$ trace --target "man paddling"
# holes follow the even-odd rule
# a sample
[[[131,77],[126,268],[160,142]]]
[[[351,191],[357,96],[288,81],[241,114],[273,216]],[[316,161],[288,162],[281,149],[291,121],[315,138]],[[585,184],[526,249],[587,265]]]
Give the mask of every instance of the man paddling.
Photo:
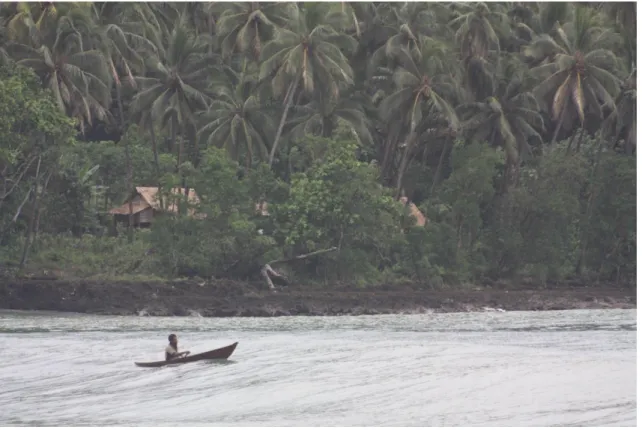
[[[191,353],[189,351],[185,351],[180,353],[178,351],[178,340],[176,334],[170,334],[168,338],[169,344],[165,351],[165,357],[166,361],[168,361],[186,356]]]

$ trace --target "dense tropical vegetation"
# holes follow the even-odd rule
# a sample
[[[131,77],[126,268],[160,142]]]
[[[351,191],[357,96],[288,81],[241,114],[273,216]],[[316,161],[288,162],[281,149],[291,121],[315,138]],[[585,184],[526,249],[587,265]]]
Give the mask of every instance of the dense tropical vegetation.
[[[338,251],[319,254],[291,265],[287,270],[293,279],[368,283],[415,279],[430,285],[526,278],[541,282],[580,279],[595,282],[634,282],[636,263],[636,3],[381,3],[377,2],[303,3],[66,3],[38,2],[0,4],[0,264],[6,272],[50,271],[61,276],[146,276],[255,277],[264,262],[336,247]],[[189,217],[188,200],[166,192],[162,200],[178,200],[179,212],[157,219],[149,231],[114,226],[106,210],[121,205],[134,186],[194,189],[201,199],[196,210],[206,217]],[[418,206],[429,221],[418,227],[400,200],[403,195]],[[267,204],[267,216],[256,209]]]

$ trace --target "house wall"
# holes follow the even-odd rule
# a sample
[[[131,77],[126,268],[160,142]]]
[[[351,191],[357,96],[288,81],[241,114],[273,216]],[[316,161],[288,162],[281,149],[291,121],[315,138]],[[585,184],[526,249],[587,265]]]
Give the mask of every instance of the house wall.
[[[148,208],[136,214],[133,214],[133,223],[134,227],[145,228],[149,228],[154,219],[154,215],[159,215],[159,213],[155,214],[154,208]],[[114,215],[114,221],[124,225],[128,225],[128,215],[117,214],[119,215]]]
[[[150,207],[146,209],[139,213],[139,223],[151,223],[153,218],[154,214],[153,208]]]
[[[118,215],[114,215],[114,219],[117,223],[121,223],[125,225],[128,225],[129,221],[129,215],[117,214]],[[133,214],[132,218],[133,225],[136,226],[139,222],[139,214]]]

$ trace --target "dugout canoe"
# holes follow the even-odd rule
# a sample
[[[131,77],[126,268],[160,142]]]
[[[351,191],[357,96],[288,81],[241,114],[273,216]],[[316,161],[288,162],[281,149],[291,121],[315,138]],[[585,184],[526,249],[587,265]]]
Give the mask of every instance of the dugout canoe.
[[[181,364],[194,362],[204,360],[224,360],[230,357],[238,345],[238,341],[233,344],[220,348],[205,352],[167,361],[166,360],[153,362],[135,362],[135,365],[139,367],[160,367],[172,364]]]

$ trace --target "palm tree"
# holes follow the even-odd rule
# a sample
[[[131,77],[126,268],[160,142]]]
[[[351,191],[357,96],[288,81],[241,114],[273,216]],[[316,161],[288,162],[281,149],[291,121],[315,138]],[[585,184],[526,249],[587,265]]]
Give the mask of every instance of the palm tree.
[[[499,61],[500,47],[500,41],[509,34],[508,17],[504,12],[503,5],[495,3],[456,3],[454,6],[455,12],[458,16],[450,21],[449,25],[455,30],[454,38],[459,48],[465,74],[464,82],[466,87],[477,101],[481,100],[489,96],[492,91],[492,73],[495,62]]]
[[[52,92],[59,108],[71,116],[77,118],[82,131],[96,120],[104,121],[108,119],[109,113],[111,78],[108,64],[102,52],[96,49],[87,49],[87,33],[94,27],[87,7],[78,7],[70,3],[57,6],[51,4],[35,16],[27,6],[21,7],[20,13],[9,22],[10,42],[6,50],[19,64],[33,69]]]
[[[539,107],[535,98],[530,92],[525,90],[526,74],[506,61],[501,61],[499,67],[495,70],[492,95],[481,102],[465,103],[457,107],[456,111],[462,120],[464,128],[472,141],[487,142],[493,146],[503,147],[506,159],[505,187],[513,185],[517,178],[516,174],[520,161],[524,154],[530,153],[529,138],[535,138],[541,142],[540,134],[544,129],[544,123],[539,111]]]
[[[634,2],[610,2],[601,4],[601,8],[605,11],[608,17],[614,21],[611,23],[615,31],[621,35],[623,40],[622,50],[614,52],[625,62],[624,70],[631,70],[636,68],[637,52],[637,4]]]
[[[538,37],[525,51],[525,57],[545,63],[530,70],[532,74],[542,80],[534,89],[534,93],[552,114],[552,119],[558,123],[551,141],[555,143],[563,122],[570,128],[576,119],[579,119],[582,130],[587,109],[602,119],[602,103],[612,109],[619,90],[619,80],[617,76],[618,60],[611,49],[616,46],[619,39],[610,29],[600,26],[593,9],[577,6],[573,21],[557,28],[555,39],[548,35]],[[554,58],[553,62],[548,62],[550,58]]]
[[[459,44],[462,58],[465,59],[473,57],[487,58],[492,53],[499,54],[500,48],[500,37],[508,33],[508,26],[509,20],[503,9],[503,5],[499,3],[456,3],[455,8],[459,15],[449,23],[451,27],[455,29],[455,40]]]
[[[12,60],[6,51],[5,47],[8,42],[8,32],[4,20],[0,16],[0,65],[4,65],[9,63]]]
[[[374,2],[352,2],[340,1],[339,4],[340,12],[346,16],[345,27],[343,30],[348,34],[360,40],[364,34],[372,30],[375,26],[375,21],[377,17],[377,7]]]
[[[609,17],[615,21],[618,26],[620,26],[623,32],[634,34],[636,33],[637,21],[636,22],[637,12],[637,4],[634,2],[604,2],[600,4],[595,3],[594,5],[604,10]]]
[[[358,47],[351,59],[355,84],[361,83],[365,86],[369,71],[368,67],[374,64],[371,60],[374,54],[394,33],[395,29],[387,23],[393,15],[393,10],[390,3],[359,2],[341,2],[340,11],[344,13],[347,18],[343,32],[358,40]]]
[[[206,35],[197,35],[187,27],[184,15],[182,15],[164,44],[156,46],[158,57],[148,59],[148,76],[136,78],[137,84],[141,86],[141,90],[134,98],[130,107],[135,112],[150,110],[152,124],[162,124],[168,128],[172,139],[172,144],[175,149],[178,142],[177,171],[182,162],[184,151],[183,144],[184,138],[190,130],[196,128],[195,113],[208,108],[212,99],[207,89],[211,73],[218,67],[213,58],[207,53],[209,40]]]
[[[185,2],[179,4],[181,8],[180,11],[187,16],[188,22],[191,28],[195,30],[197,34],[208,34],[211,38],[211,43],[214,40],[216,17],[211,11],[209,7],[212,3],[198,2]],[[209,46],[212,47],[213,43]]]
[[[418,128],[423,121],[436,122],[444,118],[453,129],[459,129],[459,123],[456,113],[447,99],[455,90],[455,86],[450,76],[444,73],[449,71],[448,50],[446,46],[433,39],[425,39],[422,44],[419,57],[417,62],[408,50],[401,48],[397,54],[401,65],[394,72],[393,79],[395,86],[395,91],[383,100],[379,107],[381,116],[389,123],[398,123],[407,130],[405,148],[397,176],[397,198],[401,197],[402,180],[410,158],[410,154],[417,142]]]
[[[385,14],[385,25],[378,31],[387,37],[386,42],[373,53],[371,63],[375,65],[382,65],[386,63],[393,68],[397,65],[389,62],[395,60],[397,51],[403,47],[414,56],[421,56],[421,38],[435,35],[438,30],[445,31],[438,27],[438,13],[444,11],[440,9],[440,5],[420,2],[406,2],[400,8],[397,4],[381,6],[376,12]]]
[[[255,155],[264,160],[268,158],[268,151],[269,139],[274,135],[275,129],[273,118],[263,107],[256,93],[252,80],[248,79],[241,80],[239,74],[230,79],[223,79],[215,85],[215,98],[207,110],[200,113],[203,125],[198,132],[199,137],[208,146],[214,146],[223,147],[237,160],[242,157],[245,159],[246,167],[250,168]]]
[[[336,103],[327,103],[321,98],[316,98],[304,105],[295,108],[295,114],[288,126],[290,130],[288,134],[294,139],[301,139],[308,135],[320,135],[329,138],[340,122],[347,124],[361,143],[367,146],[372,146],[373,140],[369,127],[369,120],[364,109],[367,101],[362,94],[345,91]]]
[[[243,2],[241,3],[209,3],[209,10],[219,15],[217,26],[217,35],[221,40],[221,47],[223,55],[227,57],[235,52],[243,53],[258,61],[263,46],[272,38],[275,27],[284,27],[296,14],[296,5],[292,3],[272,2]]]
[[[563,23],[567,22],[571,8],[571,4],[562,2],[542,2],[538,3],[527,3],[526,5],[514,4],[507,14],[511,19],[512,37],[517,39],[526,44],[532,42],[537,36],[546,34],[553,35],[557,30],[559,23]]]
[[[621,140],[623,141],[624,150],[627,155],[632,155],[636,148],[637,138],[636,116],[637,112],[636,70],[623,82],[621,91],[615,102],[615,109],[605,120],[605,129],[611,132],[614,140],[612,146],[616,146],[617,142]]]
[[[149,4],[151,14],[148,16],[147,21],[142,23],[144,27],[148,25],[153,29],[154,29],[156,38],[149,38],[157,45],[164,43],[163,39],[169,38],[173,29],[177,22],[182,22],[182,25],[189,26],[191,20],[189,18],[187,14],[183,16],[180,9],[182,5],[175,3],[163,3],[159,2]],[[185,18],[181,21],[181,17]]]
[[[269,165],[272,165],[278,144],[295,94],[299,89],[299,85],[302,84],[302,90],[309,95],[315,92],[330,100],[337,100],[341,89],[353,83],[353,73],[347,58],[346,54],[353,52],[357,42],[351,37],[338,31],[330,25],[315,21],[312,11],[298,11],[290,27],[280,29],[275,38],[265,46],[261,54],[260,81],[272,77],[271,86],[275,97],[284,97],[285,104],[282,116],[274,138],[269,158]]]

